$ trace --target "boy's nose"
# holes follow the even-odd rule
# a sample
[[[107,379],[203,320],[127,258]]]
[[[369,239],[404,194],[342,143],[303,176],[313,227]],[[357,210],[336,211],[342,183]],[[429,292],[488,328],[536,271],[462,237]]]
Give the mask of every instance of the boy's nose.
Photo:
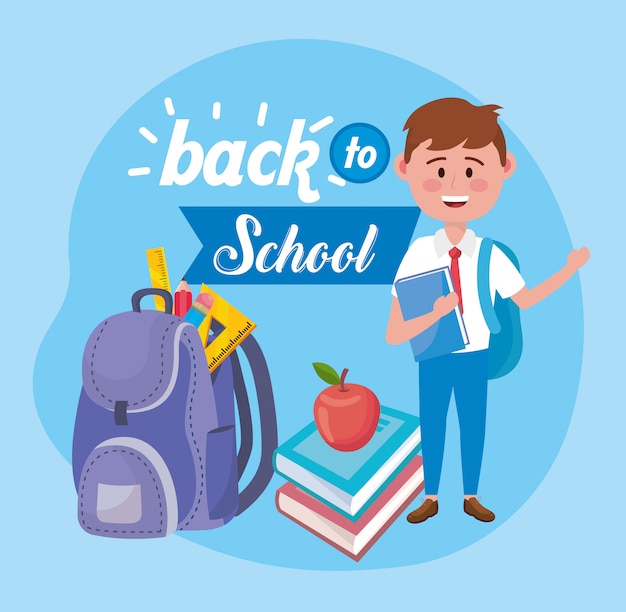
[[[451,182],[450,184],[453,189],[455,187],[456,173],[453,172],[451,176]]]

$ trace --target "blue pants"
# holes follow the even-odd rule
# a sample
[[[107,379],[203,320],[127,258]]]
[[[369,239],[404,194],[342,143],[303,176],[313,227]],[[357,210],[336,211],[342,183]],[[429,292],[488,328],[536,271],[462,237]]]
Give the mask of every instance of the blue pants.
[[[487,350],[467,353],[451,354],[420,362],[419,367],[419,391],[423,462],[425,481],[425,495],[436,495],[438,491],[443,457],[447,414],[452,391],[454,392],[459,422],[464,495],[476,495],[478,486],[484,444],[487,394]]]

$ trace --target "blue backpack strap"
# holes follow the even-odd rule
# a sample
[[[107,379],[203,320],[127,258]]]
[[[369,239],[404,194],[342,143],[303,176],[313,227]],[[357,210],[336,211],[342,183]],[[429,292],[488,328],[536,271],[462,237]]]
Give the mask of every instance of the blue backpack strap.
[[[479,299],[485,320],[491,333],[489,345],[489,358],[488,379],[494,379],[503,376],[511,371],[516,365],[520,358],[523,344],[519,308],[511,299],[502,299],[497,293],[492,304],[489,282],[489,271],[491,255],[494,247],[498,247],[519,271],[519,264],[514,252],[504,244],[487,239],[483,239],[480,247],[478,265],[478,285]]]
[[[492,240],[488,238],[483,238],[479,250],[477,275],[479,299],[483,315],[489,329],[492,334],[498,334],[501,330],[501,326],[495,311],[491,298],[491,294],[489,282],[489,275],[491,254],[494,244]]]

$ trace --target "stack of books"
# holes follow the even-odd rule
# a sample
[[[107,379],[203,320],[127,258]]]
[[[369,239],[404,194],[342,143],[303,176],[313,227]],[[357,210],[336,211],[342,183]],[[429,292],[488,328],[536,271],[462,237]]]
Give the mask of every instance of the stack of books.
[[[284,515],[358,562],[364,555],[423,489],[423,477],[419,420],[416,416],[382,406],[380,420],[374,436],[364,447],[352,452],[344,452],[333,449],[321,438],[313,422],[274,451],[274,470],[289,481],[278,489],[276,495],[276,508]]]

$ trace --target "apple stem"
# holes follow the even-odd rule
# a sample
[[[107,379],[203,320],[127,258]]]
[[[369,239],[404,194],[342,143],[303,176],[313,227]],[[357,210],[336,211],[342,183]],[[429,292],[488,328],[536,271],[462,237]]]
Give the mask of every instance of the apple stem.
[[[344,392],[346,390],[344,386],[345,379],[348,372],[348,368],[344,368],[341,374],[340,379],[340,391]]]

